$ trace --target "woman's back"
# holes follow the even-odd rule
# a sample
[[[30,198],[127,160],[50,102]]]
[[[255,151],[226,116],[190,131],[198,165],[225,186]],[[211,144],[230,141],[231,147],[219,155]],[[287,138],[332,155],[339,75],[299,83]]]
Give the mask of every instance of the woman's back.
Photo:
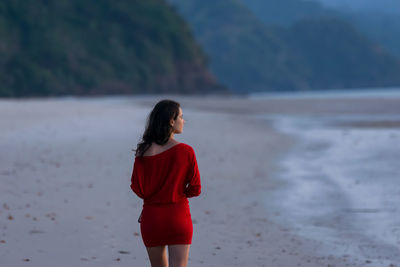
[[[191,146],[183,143],[179,143],[156,154],[149,156],[137,156],[135,159],[131,182],[131,188],[136,194],[144,200],[144,205],[154,205],[183,202],[187,202],[187,197],[191,197],[199,195],[201,191],[200,176],[194,150]]]

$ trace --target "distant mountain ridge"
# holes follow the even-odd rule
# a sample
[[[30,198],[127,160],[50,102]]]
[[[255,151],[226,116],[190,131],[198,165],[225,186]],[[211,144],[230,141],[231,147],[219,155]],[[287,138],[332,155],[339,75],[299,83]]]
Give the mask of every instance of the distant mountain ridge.
[[[192,26],[197,39],[209,56],[211,70],[222,83],[234,91],[241,93],[288,88],[292,90],[297,86],[293,85],[302,82],[297,64],[287,44],[282,39],[280,27],[267,27],[262,23],[248,10],[236,1],[226,0],[207,0],[203,1],[189,0],[170,0]]]
[[[361,31],[375,41],[379,43],[389,51],[395,55],[400,59],[400,15],[378,13],[373,11],[368,11],[354,13],[350,11],[344,13],[347,20],[357,27]]]
[[[371,40],[356,30],[349,23],[330,15],[331,11],[325,11],[318,3],[307,3],[314,9],[315,18],[309,18],[294,8],[291,14],[300,17],[287,26],[268,24],[255,15],[254,8],[249,9],[243,5],[244,1],[269,5],[270,1],[244,0],[169,0],[190,23],[197,39],[209,56],[211,69],[218,79],[234,91],[242,93],[268,91],[299,91],[304,90],[395,86],[400,84],[400,62]],[[266,10],[260,6],[258,11]],[[296,2],[296,0],[284,0],[290,2]],[[278,13],[275,19],[279,19]]]
[[[340,0],[282,0],[278,1],[272,0],[239,0],[239,2],[248,8],[262,21],[267,24],[273,24],[285,26],[289,26],[301,19],[308,19],[324,17],[335,17],[345,20],[376,42],[395,55],[400,59],[400,1],[396,0],[383,0],[379,1],[373,0],[360,0],[356,1]]]
[[[107,0],[86,1],[74,0],[9,0],[0,2],[0,97],[117,94],[148,93],[180,93],[185,94],[215,92],[226,92],[226,88],[219,85],[207,69],[207,60],[199,45],[194,40],[186,22],[163,0],[130,1],[126,0],[115,1]]]

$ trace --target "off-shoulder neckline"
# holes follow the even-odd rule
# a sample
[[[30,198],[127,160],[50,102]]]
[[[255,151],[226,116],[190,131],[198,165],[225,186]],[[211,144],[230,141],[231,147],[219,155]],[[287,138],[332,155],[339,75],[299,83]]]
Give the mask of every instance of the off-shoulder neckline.
[[[170,151],[174,148],[180,145],[180,144],[184,144],[180,142],[180,143],[177,144],[157,154],[149,156],[142,156],[142,158],[154,158],[160,155],[164,154],[169,151]]]

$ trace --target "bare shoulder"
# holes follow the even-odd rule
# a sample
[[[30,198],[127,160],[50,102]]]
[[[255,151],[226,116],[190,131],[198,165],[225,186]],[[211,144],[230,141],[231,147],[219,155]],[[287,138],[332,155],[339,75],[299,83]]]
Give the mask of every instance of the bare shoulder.
[[[153,156],[157,154],[161,153],[170,149],[171,149],[176,146],[182,147],[183,149],[189,151],[193,149],[188,145],[184,143],[179,142],[175,140],[172,140],[167,143],[168,144],[160,145],[159,145],[154,142],[152,142],[150,146],[148,148],[143,155],[146,156]]]

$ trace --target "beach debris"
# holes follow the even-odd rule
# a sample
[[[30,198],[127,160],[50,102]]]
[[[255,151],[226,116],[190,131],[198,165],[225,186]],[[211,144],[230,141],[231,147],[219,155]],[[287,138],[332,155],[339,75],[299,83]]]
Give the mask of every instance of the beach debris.
[[[121,254],[130,254],[130,252],[128,251],[119,250],[121,251],[117,251]]]
[[[220,246],[216,246],[215,249],[220,250],[222,248]]]
[[[377,213],[381,212],[381,209],[377,208],[357,208],[349,209],[351,208],[347,208],[342,210],[345,212],[358,213]]]
[[[29,258],[25,258],[25,259],[22,260],[28,262],[31,260]]]
[[[135,232],[132,234],[135,236],[139,236],[139,233]]]
[[[54,221],[56,216],[56,213],[52,212],[48,213],[45,215],[45,216],[49,218]]]
[[[7,170],[2,170],[4,171],[0,171],[0,175],[8,176],[12,173],[11,172]]]
[[[34,229],[30,231],[29,234],[33,234],[46,233],[43,231]]]
[[[93,184],[91,182],[89,185],[88,183],[88,188],[93,188]]]
[[[211,213],[209,210],[205,210],[204,213],[208,215]]]
[[[7,242],[4,240],[0,240],[0,244],[1,242],[3,244]]]
[[[9,215],[8,218],[8,220],[13,220],[15,218],[11,215]]]
[[[93,216],[85,216],[85,219],[90,220],[94,219],[93,218]]]
[[[113,260],[115,261],[120,261],[120,258],[116,258],[116,259]]]
[[[85,257],[81,257],[80,260],[83,261],[89,261],[89,259]]]

